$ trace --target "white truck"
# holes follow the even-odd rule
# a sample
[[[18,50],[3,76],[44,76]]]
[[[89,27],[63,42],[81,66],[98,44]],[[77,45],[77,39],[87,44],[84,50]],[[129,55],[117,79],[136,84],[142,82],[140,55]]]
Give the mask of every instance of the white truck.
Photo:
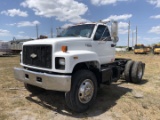
[[[87,23],[83,23],[71,26],[66,29],[56,38],[40,40],[35,40],[23,43],[23,49],[21,53],[21,58],[20,62],[21,68],[14,68],[15,78],[20,81],[23,82],[27,90],[33,93],[44,89],[47,90],[61,91],[65,92],[65,100],[68,107],[72,110],[78,112],[82,112],[86,110],[94,103],[97,93],[97,88],[100,87],[100,84],[108,84],[108,85],[124,76],[125,80],[128,82],[139,83],[142,79],[144,71],[145,64],[140,61],[133,61],[129,59],[125,59],[115,58],[115,47],[118,40],[118,23],[114,21],[111,24],[111,30],[109,30],[106,23],[102,22]]]

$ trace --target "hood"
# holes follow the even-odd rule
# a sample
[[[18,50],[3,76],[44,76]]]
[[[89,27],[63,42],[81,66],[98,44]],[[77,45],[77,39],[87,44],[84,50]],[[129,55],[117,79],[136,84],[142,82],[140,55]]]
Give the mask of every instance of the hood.
[[[31,40],[33,41],[24,42],[23,45],[31,45],[31,44],[33,45],[36,44],[34,45],[39,44],[51,44],[61,42],[77,41],[91,41],[92,39],[91,38],[81,37],[59,37],[57,38],[53,38],[45,39]]]

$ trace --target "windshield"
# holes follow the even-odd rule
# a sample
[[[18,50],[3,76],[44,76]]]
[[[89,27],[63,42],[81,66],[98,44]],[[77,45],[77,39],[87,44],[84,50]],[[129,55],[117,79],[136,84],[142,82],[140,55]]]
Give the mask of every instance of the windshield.
[[[95,24],[86,24],[82,25],[72,26],[66,29],[60,33],[61,34],[57,36],[59,37],[71,37],[75,36],[73,37],[77,36],[86,37],[90,38],[94,28]]]

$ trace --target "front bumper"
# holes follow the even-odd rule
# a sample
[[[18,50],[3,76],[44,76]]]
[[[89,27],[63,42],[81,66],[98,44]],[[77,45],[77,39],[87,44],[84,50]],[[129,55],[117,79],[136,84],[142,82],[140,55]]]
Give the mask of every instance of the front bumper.
[[[16,79],[22,82],[43,88],[47,90],[63,91],[65,92],[70,91],[71,85],[71,76],[69,75],[59,75],[43,73],[35,72],[31,71],[21,68],[14,68],[14,74]]]

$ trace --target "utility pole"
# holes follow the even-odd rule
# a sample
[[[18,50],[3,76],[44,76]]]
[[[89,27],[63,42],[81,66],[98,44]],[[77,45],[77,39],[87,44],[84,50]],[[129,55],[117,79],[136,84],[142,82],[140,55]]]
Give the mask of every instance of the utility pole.
[[[51,38],[53,38],[53,27],[51,27]]]
[[[53,28],[52,24],[53,18],[51,18],[51,38],[53,38]]]
[[[129,20],[128,27],[128,47],[129,49],[129,45],[130,33],[130,22]]]
[[[38,24],[36,24],[36,30],[37,38],[37,40],[39,35],[38,34]]]
[[[138,30],[136,25],[136,27],[136,45],[137,43],[137,32]]]
[[[134,45],[134,31],[132,31],[132,49]]]
[[[58,34],[59,28],[58,27],[56,28],[57,36],[60,34]]]
[[[56,28],[57,34],[58,37],[60,33],[60,31],[62,28],[61,27],[58,27]]]

